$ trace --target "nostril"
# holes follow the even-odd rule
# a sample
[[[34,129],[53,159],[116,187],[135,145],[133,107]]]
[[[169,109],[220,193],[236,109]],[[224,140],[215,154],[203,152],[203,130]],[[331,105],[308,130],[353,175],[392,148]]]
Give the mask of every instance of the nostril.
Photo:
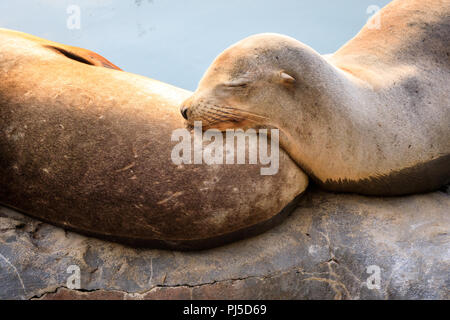
[[[188,120],[187,111],[189,109],[183,106],[180,111],[181,111],[182,116],[187,120]]]

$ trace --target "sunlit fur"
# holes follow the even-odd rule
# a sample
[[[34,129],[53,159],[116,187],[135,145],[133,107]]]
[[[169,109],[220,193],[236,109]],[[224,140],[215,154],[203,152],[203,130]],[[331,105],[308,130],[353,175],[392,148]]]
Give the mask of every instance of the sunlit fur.
[[[261,34],[242,40],[219,55],[206,72],[194,94],[183,103],[189,123],[202,120],[204,128],[230,128],[256,126],[272,126],[280,129],[281,144],[294,160],[319,183],[330,190],[356,192],[366,194],[403,194],[433,190],[450,181],[450,62],[449,58],[450,28],[450,1],[396,0],[380,12],[381,29],[363,28],[358,35],[331,56],[324,57],[295,39],[275,34]]]

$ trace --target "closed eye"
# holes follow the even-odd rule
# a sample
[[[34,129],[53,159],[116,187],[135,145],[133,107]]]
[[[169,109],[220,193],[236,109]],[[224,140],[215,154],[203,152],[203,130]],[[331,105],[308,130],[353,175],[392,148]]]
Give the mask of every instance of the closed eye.
[[[225,86],[231,88],[245,88],[250,84],[247,82],[241,82],[243,81],[237,82],[237,81],[235,82],[231,82],[225,83]]]

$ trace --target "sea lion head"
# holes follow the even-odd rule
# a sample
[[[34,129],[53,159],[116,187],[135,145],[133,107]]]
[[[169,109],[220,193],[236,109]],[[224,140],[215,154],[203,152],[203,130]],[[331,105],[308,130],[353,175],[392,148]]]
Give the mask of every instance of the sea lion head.
[[[296,75],[290,63],[293,53],[289,52],[298,41],[288,37],[276,34],[259,34],[245,39],[227,49],[216,58],[201,80],[197,89],[181,106],[181,113],[187,120],[188,125],[192,126],[195,121],[201,121],[204,130],[214,128],[222,130],[230,128],[256,127],[262,125],[277,126],[281,119],[277,119],[277,110],[283,102],[295,97]]]

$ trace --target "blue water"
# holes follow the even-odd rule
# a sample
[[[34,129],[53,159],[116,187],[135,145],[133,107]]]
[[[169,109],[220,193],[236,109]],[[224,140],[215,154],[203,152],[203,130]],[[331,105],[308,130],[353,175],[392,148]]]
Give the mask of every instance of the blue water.
[[[21,0],[10,1],[0,0],[0,27],[18,30],[67,44],[88,48],[101,54],[126,71],[140,74],[184,88],[194,90],[203,73],[218,54],[230,45],[247,36],[263,32],[276,32],[291,36],[307,44],[321,53],[332,53],[355,35],[370,17],[366,9],[371,5],[382,7],[387,4],[389,0],[316,0],[312,1],[286,0],[153,0]],[[71,15],[66,12],[69,5],[77,5],[80,9],[80,29],[69,29],[66,22]]]

